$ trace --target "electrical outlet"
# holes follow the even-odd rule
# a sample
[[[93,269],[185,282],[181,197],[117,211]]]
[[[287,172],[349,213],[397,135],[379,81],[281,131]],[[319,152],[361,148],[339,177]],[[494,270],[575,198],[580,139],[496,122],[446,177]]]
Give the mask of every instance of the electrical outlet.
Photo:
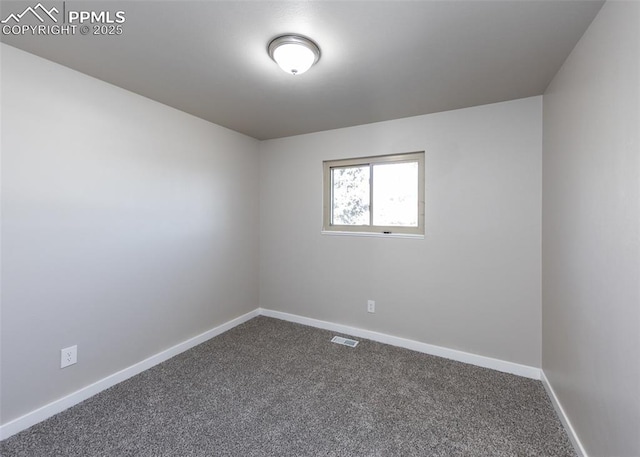
[[[368,300],[367,303],[367,311],[370,313],[375,313],[375,301],[373,300]]]
[[[71,365],[77,363],[77,345],[72,346],[61,350],[61,369]]]

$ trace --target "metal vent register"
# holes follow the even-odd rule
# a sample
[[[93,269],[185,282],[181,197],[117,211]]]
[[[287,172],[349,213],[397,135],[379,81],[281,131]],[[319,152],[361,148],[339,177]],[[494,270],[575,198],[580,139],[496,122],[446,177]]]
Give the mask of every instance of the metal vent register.
[[[358,341],[341,337],[337,336],[334,336],[331,341],[332,342],[340,344],[351,347],[356,347],[358,343]]]

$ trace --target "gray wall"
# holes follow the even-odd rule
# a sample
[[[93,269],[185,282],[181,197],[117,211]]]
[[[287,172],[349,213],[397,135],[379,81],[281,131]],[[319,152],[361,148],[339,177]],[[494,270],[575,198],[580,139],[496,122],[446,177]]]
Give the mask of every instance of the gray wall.
[[[261,187],[260,304],[266,308],[339,323],[532,366],[539,367],[541,342],[540,289],[541,248],[540,243],[542,123],[542,96],[509,102],[262,142],[260,154]],[[426,235],[424,240],[322,235],[322,160],[426,150]],[[366,299],[376,299],[377,313],[366,313]]]
[[[253,309],[258,306],[258,145],[257,141],[2,44],[2,224],[1,421],[6,422]],[[59,368],[61,348],[77,343],[79,364],[63,370]]]
[[[636,456],[640,455],[640,162],[640,2],[607,2],[554,79],[544,95],[543,218],[543,369],[579,438],[590,456]]]

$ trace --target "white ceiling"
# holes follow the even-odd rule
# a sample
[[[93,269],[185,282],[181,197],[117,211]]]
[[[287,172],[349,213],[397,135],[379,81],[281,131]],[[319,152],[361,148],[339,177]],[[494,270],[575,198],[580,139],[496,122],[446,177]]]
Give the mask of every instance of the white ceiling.
[[[602,1],[474,1],[393,1],[275,2],[267,1],[197,2],[193,1],[101,2],[66,2],[65,7],[126,12],[122,36],[1,37],[4,42],[215,123],[262,140],[467,107],[541,94],[601,7]],[[267,56],[266,47],[271,38],[284,33],[299,33],[313,38],[322,49],[321,61],[306,73],[295,77],[286,74]],[[2,2],[2,18],[37,1],[25,3]],[[62,4],[43,1],[45,5]]]

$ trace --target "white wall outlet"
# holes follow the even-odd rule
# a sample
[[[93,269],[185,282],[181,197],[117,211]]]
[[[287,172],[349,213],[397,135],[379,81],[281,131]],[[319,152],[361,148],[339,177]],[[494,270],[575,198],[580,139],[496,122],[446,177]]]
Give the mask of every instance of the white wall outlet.
[[[75,345],[70,347],[62,349],[61,352],[61,369],[71,365],[75,364],[77,361],[77,345]]]
[[[368,300],[367,303],[367,311],[370,313],[375,313],[375,301],[373,300]]]

